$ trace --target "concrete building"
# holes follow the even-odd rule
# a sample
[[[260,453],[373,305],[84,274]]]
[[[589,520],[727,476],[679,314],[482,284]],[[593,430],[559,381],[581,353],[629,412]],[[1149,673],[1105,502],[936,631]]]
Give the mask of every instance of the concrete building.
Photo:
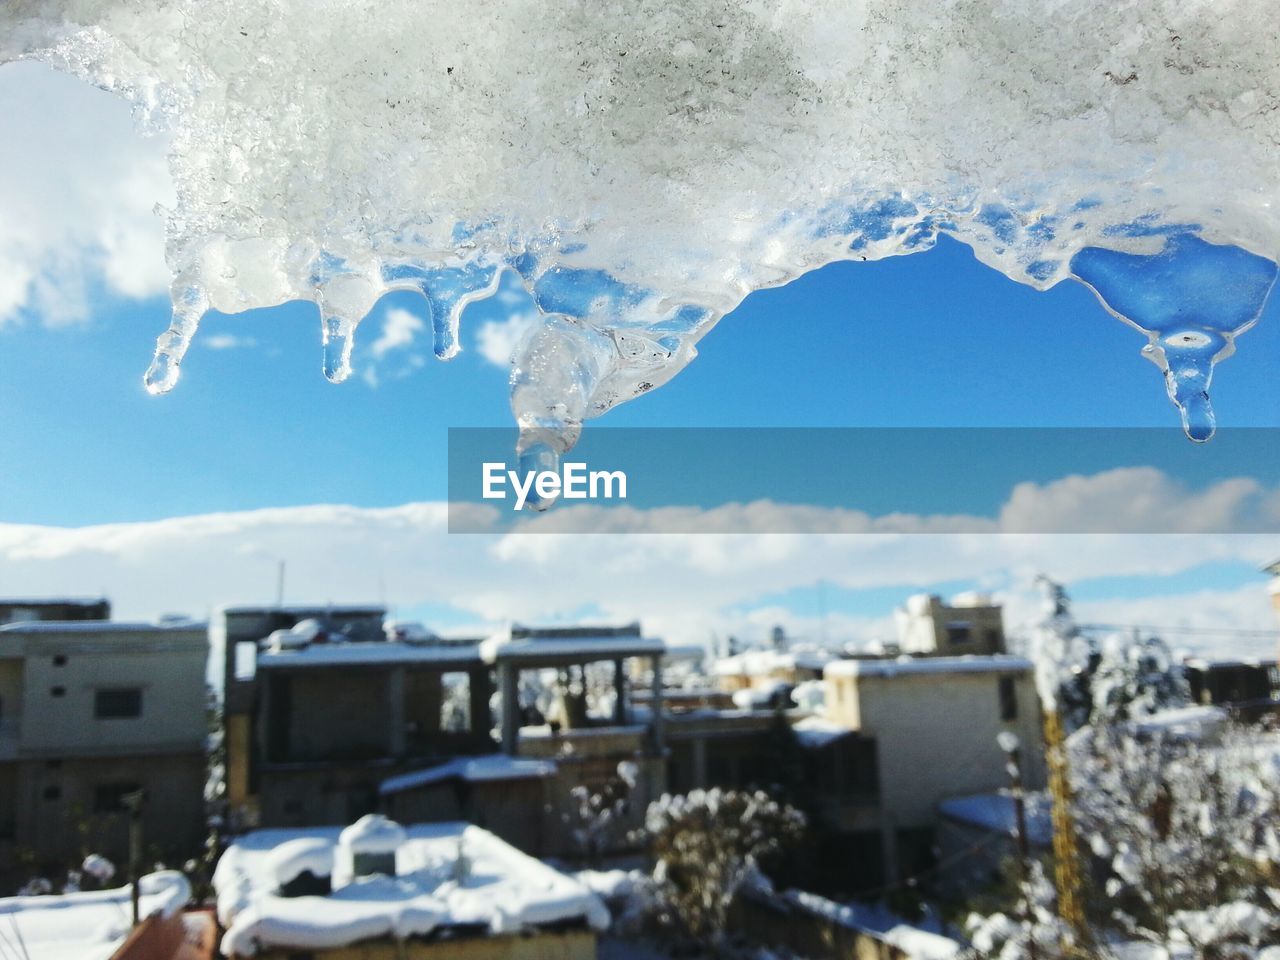
[[[1006,652],[1006,646],[1001,607],[993,603],[987,594],[972,592],[955,595],[948,605],[937,595],[919,594],[909,597],[904,606],[894,610],[901,652],[915,656],[997,655]]]
[[[1030,660],[1005,656],[838,661],[826,666],[825,722],[874,745],[858,747],[850,757],[860,757],[864,783],[872,774],[865,759],[868,749],[874,752],[874,790],[850,790],[847,800],[832,803],[826,817],[839,826],[851,850],[865,852],[878,844],[889,880],[912,876],[932,863],[939,804],[951,796],[997,791],[1008,784],[1005,755],[996,744],[997,733],[1007,730],[1017,734],[1023,745],[1025,779],[1031,790],[1044,786],[1045,772],[1041,742],[1042,719]]]
[[[142,827],[146,855],[169,862],[198,854],[205,822],[203,792],[206,775],[207,638],[204,624],[167,625],[83,621],[14,623],[0,628],[0,859],[0,870],[11,877],[17,869],[57,871],[76,864],[91,851],[121,861],[127,856],[128,826],[123,798],[140,790],[145,792]]]
[[[229,607],[217,617],[211,630],[213,645],[222,648],[226,675],[224,701],[226,796],[232,827],[309,825],[350,821],[379,808],[379,784],[386,778],[460,756],[493,752],[488,708],[492,684],[476,645],[400,639],[384,630],[384,608],[373,606],[295,606],[284,608]]]
[[[227,676],[224,722],[227,808],[232,828],[312,826],[347,821],[383,809],[407,821],[430,822],[460,818],[488,827],[519,848],[540,855],[573,855],[572,791],[577,787],[602,788],[617,780],[621,763],[636,771],[634,818],[664,789],[661,690],[663,643],[642,636],[638,625],[536,629],[518,625],[480,643],[447,641],[401,624],[384,627],[381,607],[292,607],[287,609],[231,608],[215,624],[214,645],[222,645]],[[652,694],[644,713],[631,707],[627,695],[640,675]]]

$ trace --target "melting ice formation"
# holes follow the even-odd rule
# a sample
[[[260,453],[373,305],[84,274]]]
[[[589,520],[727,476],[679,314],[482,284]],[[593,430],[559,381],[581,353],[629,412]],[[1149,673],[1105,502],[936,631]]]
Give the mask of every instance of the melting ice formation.
[[[174,314],[145,379],[153,393],[171,389],[202,314],[311,298],[320,308],[324,375],[336,382],[347,378],[357,324],[386,290],[418,289],[430,303],[437,357],[455,356],[464,305],[492,293],[503,270],[518,274],[545,316],[514,359],[510,392],[526,466],[551,464],[576,441],[584,421],[667,381],[695,356],[695,343],[747,294],[838,259],[868,260],[925,250],[947,232],[1008,277],[1043,289],[1069,277],[1088,283],[1112,312],[1147,335],[1144,355],[1161,367],[1189,437],[1204,441],[1214,430],[1208,390],[1214,365],[1258,317],[1275,278],[1280,206],[1280,44],[1267,0],[625,0],[510,0],[484,4],[415,0],[8,0],[0,6],[0,60],[36,57],[131,99],[144,125],[169,127],[178,204],[166,212]],[[777,334],[778,349],[803,332],[801,321]]]

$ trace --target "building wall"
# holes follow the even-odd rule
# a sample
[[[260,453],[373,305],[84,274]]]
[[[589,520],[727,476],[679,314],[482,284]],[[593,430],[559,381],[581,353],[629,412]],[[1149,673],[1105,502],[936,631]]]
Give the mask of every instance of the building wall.
[[[962,603],[947,606],[938,596],[919,595],[909,598],[905,607],[895,611],[900,647],[905,652],[921,655],[987,655],[1004,653],[1005,645],[1001,607],[986,602]]]
[[[266,755],[270,761],[384,757],[390,755],[391,720],[387,670],[301,670],[292,672],[272,671],[263,673],[271,694],[266,713],[272,723],[279,719],[274,710],[279,698],[279,685],[287,684],[291,687],[288,717],[288,755],[279,757],[273,750]]]
[[[904,672],[887,676],[857,677],[859,711],[862,734],[876,738],[882,810],[888,825],[894,828],[924,827],[935,824],[937,804],[946,797],[995,790],[1008,785],[1005,757],[995,742],[998,732],[1008,729],[1017,734],[1022,742],[1028,788],[1039,788],[1044,782],[1039,704],[1030,671],[1004,674],[993,672],[919,673]],[[998,682],[1001,676],[1012,677],[1017,701],[1017,717],[1010,721],[1002,721]]]
[[[16,758],[18,752],[23,708],[23,662],[20,657],[0,659],[0,761]]]
[[[143,848],[149,860],[159,859],[173,865],[200,854],[205,829],[203,791],[206,773],[203,751],[180,754],[100,758],[24,760],[18,765],[15,843],[19,856],[29,856],[50,871],[75,866],[86,854],[96,851],[122,866],[128,859],[128,814],[120,809],[103,810],[104,793],[116,794],[121,788],[140,788],[147,793],[142,819]]]
[[[155,750],[203,749],[207,733],[206,694],[207,639],[203,628],[181,628],[133,633],[118,631],[100,634],[61,633],[27,634],[20,746],[24,755],[57,756],[100,755]],[[140,717],[105,719],[95,717],[95,693],[101,689],[139,688],[142,692]]]

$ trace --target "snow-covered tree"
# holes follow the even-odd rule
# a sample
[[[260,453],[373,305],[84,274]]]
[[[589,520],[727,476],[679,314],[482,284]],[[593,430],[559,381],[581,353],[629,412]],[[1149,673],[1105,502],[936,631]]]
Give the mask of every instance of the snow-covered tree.
[[[1042,616],[1028,637],[1027,652],[1036,665],[1039,693],[1046,706],[1056,708],[1065,731],[1070,733],[1089,723],[1113,723],[1188,704],[1190,695],[1183,671],[1162,639],[1154,636],[1120,632],[1109,635],[1100,643],[1083,631],[1074,618],[1066,588],[1043,575],[1036,580],[1042,595]]]
[[[1027,642],[1027,654],[1035,664],[1038,692],[1047,709],[1056,709],[1066,731],[1071,732],[1087,723],[1091,713],[1090,678],[1096,659],[1096,649],[1092,640],[1081,631],[1072,614],[1070,598],[1062,585],[1043,575],[1036,582],[1042,596],[1041,618],[1033,627]]]
[[[1071,762],[1076,818],[1082,838],[1092,854],[1099,887],[1092,911],[1095,924],[1136,940],[1191,949],[1189,956],[1211,960],[1253,956],[1253,948],[1280,941],[1280,773],[1275,742],[1254,729],[1229,729],[1220,739],[1206,740],[1143,735],[1131,725],[1097,726],[1072,737]]]
[[[1167,645],[1158,637],[1135,633],[1114,633],[1102,641],[1098,663],[1090,679],[1089,686],[1092,703],[1091,722],[1108,724],[1148,716],[1162,710],[1185,706],[1190,703],[1190,693],[1183,669],[1176,663]]]
[[[714,951],[724,946],[728,908],[745,881],[759,869],[760,861],[798,840],[804,829],[804,816],[791,807],[776,802],[765,793],[712,789],[691,791],[685,796],[665,795],[647,809],[645,825],[655,866],[653,873],[654,900],[658,923],[676,937],[685,938]]]

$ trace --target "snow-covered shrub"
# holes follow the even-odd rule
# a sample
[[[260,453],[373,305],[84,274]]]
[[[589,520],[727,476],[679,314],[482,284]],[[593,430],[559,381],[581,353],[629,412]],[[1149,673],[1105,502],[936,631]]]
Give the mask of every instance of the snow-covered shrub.
[[[1091,723],[1111,723],[1145,717],[1163,710],[1185,706],[1190,703],[1190,692],[1182,667],[1175,663],[1169,647],[1158,637],[1118,633],[1107,637],[1102,641],[1099,660],[1089,683],[1092,704]]]
[[[570,808],[571,834],[580,849],[582,857],[588,866],[598,866],[602,852],[607,849],[624,827],[625,817],[630,808],[630,795],[637,781],[632,772],[635,764],[624,761],[618,766],[619,774],[610,778],[597,787],[577,785],[570,792],[571,804]]]
[[[805,823],[803,815],[791,807],[776,802],[765,793],[714,789],[690,791],[686,796],[665,795],[650,805],[646,813],[645,826],[654,863],[653,878],[655,920],[667,933],[714,950],[721,947],[725,936],[727,912],[736,894],[746,880],[758,871],[761,860],[800,839]]]
[[[1019,897],[1013,908],[1013,915],[998,913],[987,916],[972,915],[966,924],[972,947],[967,957],[984,960],[1029,960],[1033,956],[1038,960],[1074,960],[1074,955],[1070,952],[1071,934],[1055,911],[1055,892],[1040,863],[1031,862],[1029,879],[1019,885]]]

